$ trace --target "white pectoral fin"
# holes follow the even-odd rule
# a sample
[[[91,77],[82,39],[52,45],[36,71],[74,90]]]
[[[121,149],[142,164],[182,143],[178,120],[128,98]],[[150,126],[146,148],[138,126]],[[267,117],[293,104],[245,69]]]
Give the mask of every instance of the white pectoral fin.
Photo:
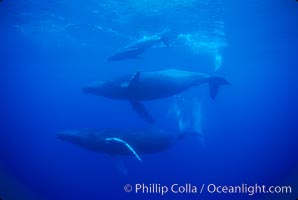
[[[115,138],[108,138],[104,139],[107,141],[111,141],[121,144],[126,146],[124,147],[127,147],[140,162],[142,161],[138,154],[136,152],[128,143],[121,139],[117,138],[113,137]]]

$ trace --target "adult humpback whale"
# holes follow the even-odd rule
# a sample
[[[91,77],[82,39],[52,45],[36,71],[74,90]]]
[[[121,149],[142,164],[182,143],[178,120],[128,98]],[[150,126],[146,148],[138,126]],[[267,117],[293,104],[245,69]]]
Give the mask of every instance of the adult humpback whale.
[[[143,59],[139,55],[146,51],[148,49],[160,43],[162,43],[168,47],[169,47],[168,39],[164,36],[153,35],[155,36],[153,36],[148,37],[148,36],[138,40],[120,49],[112,56],[108,58],[108,61],[118,61],[126,59]]]
[[[140,154],[148,154],[160,152],[164,151],[168,149],[174,145],[177,141],[183,137],[187,133],[175,133],[164,131],[156,127],[151,127],[149,128],[127,128],[119,129],[115,128],[105,129],[91,129],[71,130],[59,132],[57,133],[57,137],[62,140],[78,145],[86,149],[93,151],[100,152],[112,155],[134,155],[141,162]],[[188,135],[196,133],[189,132]]]
[[[193,86],[204,84],[208,84],[211,98],[215,98],[221,85],[225,85],[230,83],[225,78],[221,77],[214,77],[207,74],[201,73],[169,69],[169,70],[146,72],[141,72],[139,71],[132,75],[125,75],[114,79],[110,81],[100,81],[83,88],[84,92],[115,99],[120,99],[129,100],[132,106],[142,118],[149,122],[155,122],[148,113],[142,104],[141,101],[151,100],[169,97],[187,90]]]

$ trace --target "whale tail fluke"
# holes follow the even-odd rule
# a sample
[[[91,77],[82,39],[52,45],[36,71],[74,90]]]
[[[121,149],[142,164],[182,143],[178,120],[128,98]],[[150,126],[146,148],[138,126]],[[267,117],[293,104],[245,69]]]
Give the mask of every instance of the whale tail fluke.
[[[218,93],[220,86],[225,85],[229,85],[230,83],[225,78],[221,77],[209,77],[208,80],[209,87],[209,91],[210,97],[214,100],[216,97]]]
[[[160,40],[166,47],[170,47],[170,38],[169,40],[170,34],[170,30],[171,29],[167,28],[165,29],[156,35],[159,36]]]
[[[169,38],[165,36],[161,36],[161,40],[163,44],[167,47],[170,47]]]

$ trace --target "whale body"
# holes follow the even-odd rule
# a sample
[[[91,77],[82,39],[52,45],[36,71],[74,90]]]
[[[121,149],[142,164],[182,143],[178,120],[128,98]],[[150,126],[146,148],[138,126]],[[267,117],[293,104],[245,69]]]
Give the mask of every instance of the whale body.
[[[149,122],[155,121],[150,116],[141,102],[142,101],[152,100],[170,97],[185,91],[194,86],[197,86],[203,84],[208,84],[211,98],[214,99],[218,92],[220,86],[230,84],[224,77],[213,77],[207,74],[173,69],[168,70],[148,72],[141,72],[139,71],[134,74],[130,74],[118,77],[109,81],[100,81],[83,88],[83,92],[114,99],[125,100],[129,100],[133,107],[142,118]]]
[[[181,134],[164,131],[160,129],[155,127],[149,128],[124,128],[120,129],[118,128],[96,129],[91,129],[71,130],[59,132],[57,133],[57,137],[62,140],[78,145],[86,149],[93,151],[105,153],[111,155],[131,155],[135,153],[135,155],[142,154],[148,154],[160,152],[167,150],[175,144],[181,136]]]
[[[128,59],[142,59],[142,57],[140,57],[140,55],[150,48],[158,44],[162,43],[168,47],[169,47],[168,39],[166,38],[167,37],[154,35],[154,36],[147,37],[143,37],[143,38],[136,41],[120,49],[112,56],[108,58],[108,61],[118,61]]]

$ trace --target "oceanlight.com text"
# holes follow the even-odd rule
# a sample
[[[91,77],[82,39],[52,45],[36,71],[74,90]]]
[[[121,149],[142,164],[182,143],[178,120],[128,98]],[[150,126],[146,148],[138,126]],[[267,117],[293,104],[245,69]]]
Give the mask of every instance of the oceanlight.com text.
[[[190,184],[192,183],[181,184],[173,183],[175,184],[168,185],[156,183],[149,184],[141,183],[137,183],[135,184],[126,184],[124,187],[124,191],[128,193],[132,192],[136,194],[154,194],[165,195],[170,193],[175,194],[200,194],[204,193],[215,194],[245,194],[251,196],[258,194],[292,194],[292,186],[269,186],[258,184],[251,185],[245,184],[233,185],[229,185],[206,184]]]

